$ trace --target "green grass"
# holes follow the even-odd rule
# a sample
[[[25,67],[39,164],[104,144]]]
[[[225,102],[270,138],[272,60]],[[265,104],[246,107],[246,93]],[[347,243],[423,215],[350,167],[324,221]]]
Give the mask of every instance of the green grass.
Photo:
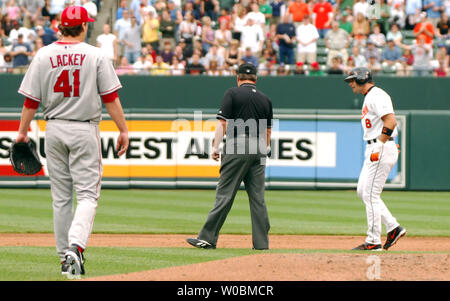
[[[102,191],[97,210],[93,233],[172,233],[197,234],[214,202],[215,190],[106,190]],[[366,230],[365,207],[354,191],[312,191],[273,191],[266,191],[266,199],[271,225],[270,234],[351,235],[364,235]],[[218,249],[213,251],[190,248],[112,248],[89,247],[87,258],[87,277],[125,273],[189,264],[258,253],[249,249]],[[385,191],[382,196],[387,206],[402,225],[408,229],[408,236],[450,236],[450,192],[425,192]],[[53,233],[53,226],[51,197],[49,189],[0,189],[0,233]],[[60,273],[59,259],[56,255],[55,247],[14,247],[0,247],[0,281],[36,280],[51,281],[66,280]],[[248,200],[245,191],[239,191],[231,211],[220,234],[251,234],[251,227]],[[341,250],[270,250],[271,253],[348,252]]]
[[[134,190],[103,190],[100,198],[93,229],[94,233],[181,233],[185,234],[198,233],[214,203],[215,190]],[[266,199],[271,225],[270,234],[352,235],[364,235],[366,230],[366,219],[365,208],[361,200],[357,198],[355,191],[312,191],[273,191],[266,191]],[[387,206],[402,225],[408,228],[408,236],[450,236],[450,192],[427,192],[385,191],[382,196]],[[26,232],[53,233],[52,209],[50,191],[46,189],[2,189],[0,195],[0,232]],[[239,191],[231,211],[221,233],[244,234],[251,234],[250,214],[246,191]]]
[[[86,259],[86,277],[91,277],[105,275],[128,273],[196,263],[222,259],[238,256],[248,255],[256,252],[249,249],[233,249],[201,250],[190,248],[104,248],[90,247]],[[55,255],[55,248],[47,247],[0,247],[0,281],[29,281],[38,280],[49,281],[68,280],[61,275],[59,260]]]

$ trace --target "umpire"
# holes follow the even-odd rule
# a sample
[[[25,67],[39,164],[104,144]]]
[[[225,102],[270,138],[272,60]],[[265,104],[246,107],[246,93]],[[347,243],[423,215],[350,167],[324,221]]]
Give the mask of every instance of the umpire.
[[[214,207],[209,213],[206,221],[197,238],[188,238],[187,242],[196,248],[215,249],[220,231],[232,206],[235,196],[243,180],[249,198],[251,214],[253,249],[264,250],[269,248],[268,233],[270,227],[268,215],[264,198],[265,180],[265,169],[266,157],[270,148],[270,140],[273,114],[271,101],[268,97],[256,89],[257,71],[254,65],[246,63],[239,66],[237,77],[237,87],[230,88],[225,93],[220,110],[217,115],[218,122],[213,143],[212,158],[217,161],[220,156],[219,146],[226,133],[226,140],[222,156],[220,171],[220,177],[216,191],[216,198]]]

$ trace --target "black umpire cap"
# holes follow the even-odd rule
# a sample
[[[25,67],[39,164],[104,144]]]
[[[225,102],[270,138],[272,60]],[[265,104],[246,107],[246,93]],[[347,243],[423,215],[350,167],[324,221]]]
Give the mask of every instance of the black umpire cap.
[[[253,64],[249,63],[242,63],[238,68],[238,74],[252,74],[256,75],[257,74],[257,70],[256,68]]]

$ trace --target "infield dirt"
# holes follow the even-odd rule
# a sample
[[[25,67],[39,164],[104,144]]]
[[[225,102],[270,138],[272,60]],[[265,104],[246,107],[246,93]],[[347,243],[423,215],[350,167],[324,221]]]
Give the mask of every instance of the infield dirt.
[[[125,274],[88,278],[84,280],[155,281],[230,281],[354,281],[367,280],[450,281],[450,238],[414,237],[404,237],[388,251],[363,253],[333,253],[332,250],[348,250],[363,242],[364,236],[310,236],[288,235],[270,235],[270,249],[331,250],[325,253],[285,254],[272,254],[262,251],[255,251],[255,255],[237,257],[189,265]],[[190,247],[184,240],[191,235],[180,234],[174,235],[119,234],[92,234],[88,246],[95,247]],[[0,246],[55,246],[54,234],[9,234],[0,234]],[[251,235],[220,235],[217,248],[251,248]],[[435,252],[445,253],[394,253],[390,251]],[[201,252],[214,252],[214,250],[197,250]]]

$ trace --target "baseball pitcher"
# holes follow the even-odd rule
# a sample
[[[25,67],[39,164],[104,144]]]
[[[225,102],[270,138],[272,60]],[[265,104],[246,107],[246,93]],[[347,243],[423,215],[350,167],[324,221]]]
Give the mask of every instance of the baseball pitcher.
[[[386,250],[396,243],[398,239],[406,234],[406,229],[402,228],[397,221],[392,215],[380,197],[384,186],[390,171],[397,161],[398,157],[398,150],[394,140],[397,135],[397,123],[390,96],[382,89],[374,85],[370,70],[364,67],[357,67],[350,71],[345,80],[356,94],[360,93],[364,95],[364,101],[362,110],[361,121],[364,132],[364,139],[367,143],[365,154],[365,160],[360,175],[357,188],[358,196],[365,202],[368,226],[367,237],[365,242],[352,250],[365,250],[382,251],[381,234],[382,222],[385,226],[387,231],[387,239],[382,248]]]
[[[122,87],[110,61],[98,48],[84,43],[88,27],[88,22],[94,22],[83,7],[71,6],[63,11],[59,28],[62,38],[58,41],[43,48],[38,51],[25,75],[18,91],[25,99],[18,136],[16,142],[28,142],[27,131],[39,105],[42,105],[43,115],[47,122],[45,148],[53,202],[54,228],[57,252],[62,262],[62,274],[66,274],[70,277],[78,277],[85,273],[83,264],[84,258],[83,252],[87,245],[93,224],[100,192],[102,172],[101,147],[99,128],[103,104],[120,131],[116,150],[120,156],[125,153],[128,147],[128,130],[117,91]],[[73,193],[75,189],[77,200],[77,207],[73,214]]]

